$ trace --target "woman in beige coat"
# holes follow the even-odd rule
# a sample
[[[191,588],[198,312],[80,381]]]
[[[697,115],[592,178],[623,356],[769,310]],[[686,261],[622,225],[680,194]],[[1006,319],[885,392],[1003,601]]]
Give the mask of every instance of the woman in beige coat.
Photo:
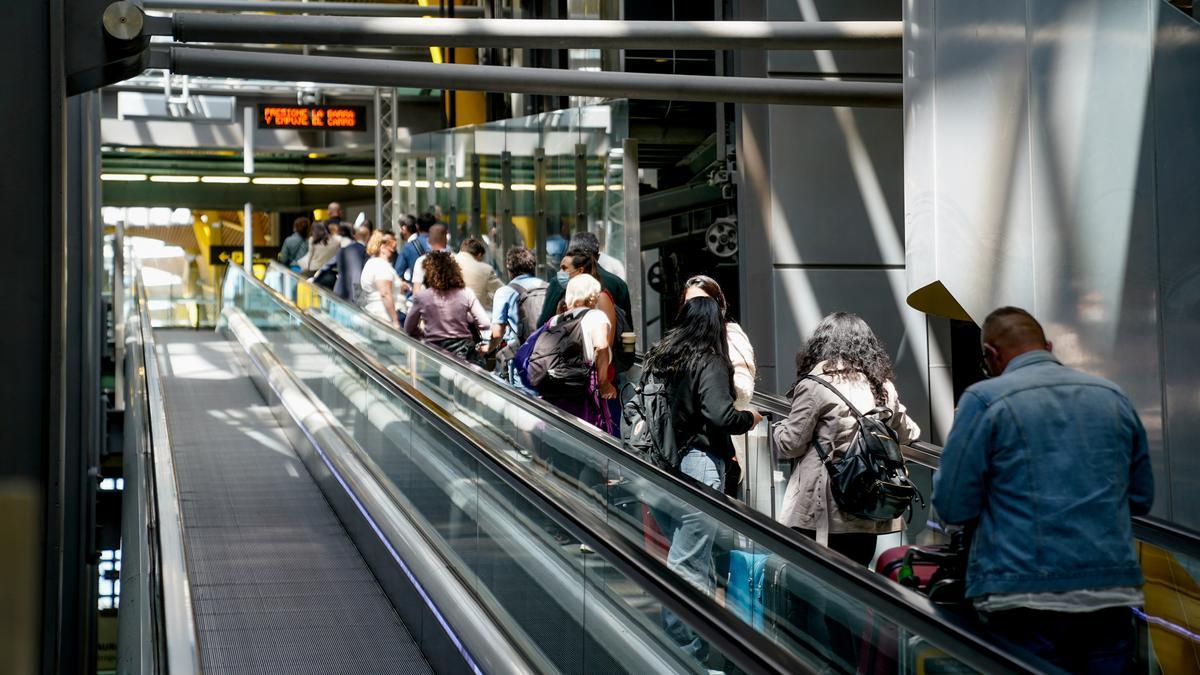
[[[841,512],[833,499],[827,470],[813,446],[817,442],[828,453],[832,449],[831,461],[842,456],[857,432],[857,421],[847,405],[834,393],[819,383],[806,379],[800,379],[790,392],[791,406],[788,418],[775,429],[776,446],[783,456],[799,460],[792,473],[785,493],[780,521],[863,565],[868,565],[873,557],[878,535],[900,531],[902,519],[884,522],[862,519]],[[825,317],[797,356],[797,378],[809,374],[826,379],[862,413],[883,405],[894,412],[886,422],[897,432],[900,443],[908,443],[920,437],[920,429],[906,413],[893,384],[892,364],[881,343],[864,320],[853,314],[838,312]]]

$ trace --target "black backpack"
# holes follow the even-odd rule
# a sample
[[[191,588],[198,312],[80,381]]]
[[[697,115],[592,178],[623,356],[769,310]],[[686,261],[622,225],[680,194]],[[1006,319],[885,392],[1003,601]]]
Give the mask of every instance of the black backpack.
[[[834,393],[848,406],[858,423],[858,431],[841,458],[830,462],[832,450],[827,454],[815,438],[813,444],[829,473],[831,490],[835,501],[842,512],[861,518],[879,521],[890,521],[905,514],[915,497],[924,503],[918,491],[909,478],[909,474],[895,431],[885,423],[893,413],[886,407],[876,407],[864,415],[834,386],[822,378],[807,374],[800,378],[816,381]]]
[[[517,293],[517,312],[518,316],[517,333],[517,345],[522,344],[539,328],[538,319],[543,311],[547,289],[545,285],[530,290],[520,284],[513,282],[508,285]]]
[[[624,447],[632,454],[650,464],[671,473],[678,469],[680,459],[672,420],[671,409],[666,382],[647,370],[643,372],[641,379],[634,387],[634,393],[624,406],[622,413],[627,431]]]
[[[584,345],[581,320],[588,310],[581,308],[559,316],[556,322],[546,327],[537,338],[529,358],[527,369],[528,383],[542,395],[561,398],[586,395],[588,389],[592,367],[584,359]]]

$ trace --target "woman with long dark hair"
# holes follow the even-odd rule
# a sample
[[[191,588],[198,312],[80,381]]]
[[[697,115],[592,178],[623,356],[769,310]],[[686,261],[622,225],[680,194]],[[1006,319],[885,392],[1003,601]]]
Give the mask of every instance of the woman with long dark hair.
[[[675,326],[647,353],[644,370],[663,382],[669,394],[676,445],[680,453],[679,473],[719,493],[723,490],[725,462],[734,456],[731,435],[746,433],[763,418],[756,411],[739,411],[734,407],[733,374],[728,354],[725,321],[717,301],[709,297],[696,297],[684,303]],[[670,542],[667,563],[677,574],[704,592],[712,594],[715,586],[713,547],[717,526],[716,522],[698,512],[664,514],[671,521],[663,528]],[[703,662],[707,655],[707,644],[672,613],[664,611],[664,626],[683,649]]]
[[[884,347],[866,322],[855,314],[837,312],[824,317],[797,356],[797,381],[790,390],[791,407],[788,419],[775,430],[776,446],[783,456],[800,460],[789,480],[780,517],[781,522],[822,543],[839,552],[861,565],[869,564],[874,554],[878,535],[900,531],[902,519],[885,522],[862,519],[841,512],[832,496],[828,472],[813,446],[819,443],[833,461],[840,458],[853,440],[858,430],[856,419],[849,407],[834,393],[820,383],[803,377],[808,374],[823,379],[834,387],[863,414],[881,405],[893,411],[886,423],[895,430],[901,443],[908,443],[919,437],[920,429],[906,413],[893,384],[892,363]]]
[[[472,291],[466,288],[460,268],[448,251],[430,251],[424,258],[424,288],[413,295],[411,308],[406,318],[404,328],[409,335],[440,347],[462,359],[477,364],[482,362],[478,348],[484,334],[490,329],[490,319]]]

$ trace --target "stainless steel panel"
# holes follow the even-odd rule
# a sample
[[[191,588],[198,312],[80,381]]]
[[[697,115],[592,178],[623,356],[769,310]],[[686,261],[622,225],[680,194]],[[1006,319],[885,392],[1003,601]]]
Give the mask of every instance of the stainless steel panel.
[[[1200,30],[1194,20],[1164,5],[1157,19],[1157,41],[1154,65],[1154,104],[1155,170],[1160,280],[1161,358],[1165,383],[1163,393],[1167,461],[1155,467],[1169,471],[1169,481],[1158,481],[1158,506],[1168,501],[1172,520],[1186,526],[1200,529],[1200,503],[1195,498],[1200,477],[1200,452],[1195,441],[1200,435],[1200,361],[1195,354],[1200,342],[1200,166]],[[1147,426],[1158,420],[1145,415]]]
[[[928,342],[925,328],[926,316],[903,303],[904,270],[776,269],[775,274],[775,307],[778,374],[776,381],[777,391],[785,393],[795,379],[795,355],[823,316],[834,311],[854,312],[868,322],[887,349],[894,362],[895,383],[908,412],[921,428],[923,438],[927,438],[930,427]]]
[[[786,146],[774,145],[770,157],[773,259],[776,264],[904,265],[903,232],[903,140],[901,111],[777,106],[770,110],[771,137],[786,139]]]
[[[906,167],[905,186],[909,292],[940,282],[976,321],[999,304],[1026,306],[1042,320],[1064,363],[1114,380],[1131,397],[1147,428],[1160,491],[1155,513],[1194,527],[1200,526],[1200,509],[1189,498],[1200,471],[1192,441],[1200,430],[1200,368],[1191,352],[1200,341],[1200,276],[1196,260],[1200,203],[1195,177],[1200,170],[1200,81],[1200,26],[1164,2],[1061,0],[1018,3],[909,1],[906,7]]]
[[[1156,299],[1158,280],[1154,194],[1153,128],[1149,121],[1153,43],[1149,20],[1154,3],[1102,2],[1091,0],[1059,0],[1029,4],[1029,116],[1032,259],[1019,265],[1027,269],[1033,262],[1034,298],[1032,310],[1043,321],[1059,357],[1067,365],[1111,379],[1123,387],[1147,424],[1156,468],[1163,470],[1160,393]],[[1159,515],[1166,515],[1167,500],[1159,500]]]

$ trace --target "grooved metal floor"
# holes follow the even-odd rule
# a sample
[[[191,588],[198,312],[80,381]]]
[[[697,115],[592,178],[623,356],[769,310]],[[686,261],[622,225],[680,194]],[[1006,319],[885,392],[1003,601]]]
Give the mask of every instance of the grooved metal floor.
[[[156,330],[169,432],[175,457],[191,586],[203,668],[206,673],[430,673],[426,660],[249,379],[235,353],[239,347],[210,332]]]

